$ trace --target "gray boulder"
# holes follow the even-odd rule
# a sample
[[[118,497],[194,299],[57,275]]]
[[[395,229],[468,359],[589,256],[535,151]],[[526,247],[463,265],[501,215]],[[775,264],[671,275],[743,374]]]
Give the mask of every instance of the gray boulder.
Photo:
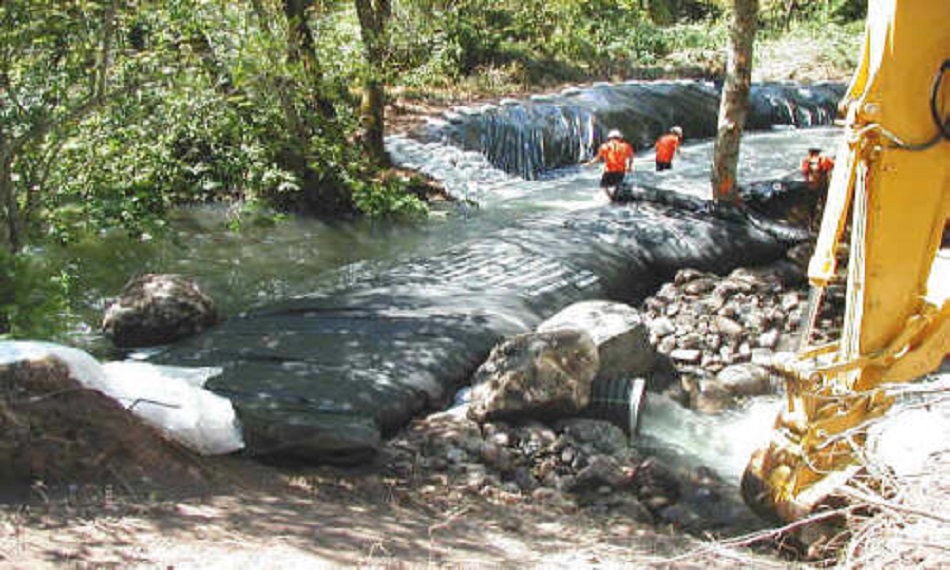
[[[102,324],[103,333],[118,347],[129,348],[161,345],[194,335],[218,323],[219,317],[212,299],[206,295],[194,281],[184,276],[173,274],[145,274],[134,278],[125,285],[119,297],[106,308]]]
[[[630,378],[648,375],[654,368],[657,354],[650,342],[650,331],[640,314],[634,307],[621,303],[597,300],[574,303],[537,326],[537,332],[545,332],[566,329],[580,330],[586,332],[592,339],[597,348],[600,364],[595,381],[603,381],[622,378]]]
[[[508,419],[548,419],[574,415],[589,404],[591,385],[600,364],[595,343],[586,332],[575,330],[556,330],[551,332],[531,333],[514,336],[496,346],[474,375],[469,416],[479,422]]]
[[[716,377],[716,382],[729,393],[736,396],[746,396],[765,395],[772,392],[769,370],[762,366],[750,363],[741,363],[728,366],[718,373]]]

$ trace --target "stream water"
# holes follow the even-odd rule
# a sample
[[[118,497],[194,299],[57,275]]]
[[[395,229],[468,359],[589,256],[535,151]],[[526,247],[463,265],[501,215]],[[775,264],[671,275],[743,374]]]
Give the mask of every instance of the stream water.
[[[104,306],[131,275],[146,272],[182,273],[195,278],[227,317],[372,277],[384,270],[438,255],[453,245],[469,242],[528,218],[607,207],[609,202],[598,188],[599,170],[574,165],[544,170],[530,180],[495,167],[484,153],[437,141],[395,136],[388,138],[388,148],[397,163],[422,170],[440,180],[458,201],[454,207],[418,226],[365,222],[330,224],[298,217],[272,226],[243,225],[239,233],[225,227],[235,214],[216,205],[177,211],[169,234],[143,241],[110,234],[63,251],[48,251],[70,275],[76,311],[72,343],[108,360],[111,351],[97,329]],[[725,478],[737,481],[756,437],[765,432],[774,415],[772,403],[714,418],[697,415],[659,400],[649,401],[642,425],[645,442],[716,469]],[[832,149],[840,130],[830,127],[795,128],[778,127],[745,135],[738,178],[743,181],[778,179],[793,173],[809,146]],[[709,139],[687,140],[672,171],[654,174],[652,151],[639,149],[633,182],[707,198],[713,144]],[[486,256],[504,258],[504,250],[483,252]]]
[[[483,235],[530,215],[591,209],[609,204],[598,187],[599,169],[575,166],[557,169],[536,180],[526,180],[494,168],[481,154],[441,143],[421,143],[406,137],[391,137],[387,144],[396,162],[423,170],[445,182],[451,193],[478,205],[462,204],[419,225],[360,222],[331,224],[308,218],[295,218],[270,226],[244,225],[238,233],[226,228],[235,213],[221,206],[200,206],[176,211],[167,235],[146,240],[133,240],[120,233],[104,235],[62,250],[51,249],[46,254],[69,274],[77,312],[72,343],[98,354],[109,351],[97,331],[104,304],[118,293],[131,275],[146,272],[172,272],[193,276],[227,316],[320,289],[332,282],[374,274],[379,268],[433,255],[448,247]],[[816,145],[831,149],[838,129],[823,127],[807,129],[780,129],[746,135],[740,160],[740,180],[775,179],[792,173],[809,146]],[[636,172],[627,179],[707,198],[712,142],[687,140],[672,172],[653,173],[652,153],[642,151],[636,159]]]

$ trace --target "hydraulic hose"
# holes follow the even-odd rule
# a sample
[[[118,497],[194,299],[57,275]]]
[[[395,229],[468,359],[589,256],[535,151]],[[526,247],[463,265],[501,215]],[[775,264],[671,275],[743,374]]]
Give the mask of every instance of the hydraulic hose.
[[[950,118],[942,118],[938,106],[938,101],[943,83],[943,78],[950,69],[950,59],[946,59],[935,74],[932,84],[929,106],[931,115],[937,128],[937,133],[929,140],[923,143],[907,143],[883,127],[878,126],[879,130],[893,143],[894,147],[905,150],[916,151],[927,150],[943,140],[950,140]]]
[[[938,106],[938,100],[944,76],[950,69],[950,59],[945,59],[935,76],[932,87],[930,106],[931,114],[938,128],[943,139],[950,140],[950,118],[941,118]]]

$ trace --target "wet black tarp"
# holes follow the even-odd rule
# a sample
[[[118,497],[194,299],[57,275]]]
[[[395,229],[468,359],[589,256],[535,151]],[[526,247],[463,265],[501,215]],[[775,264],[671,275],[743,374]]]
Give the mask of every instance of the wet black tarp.
[[[160,362],[186,366],[221,366],[224,373],[210,380],[207,387],[232,399],[242,424],[250,453],[275,459],[351,463],[371,458],[382,438],[405,425],[421,411],[444,406],[499,340],[528,330],[572,302],[601,298],[636,304],[678,269],[689,266],[722,274],[738,266],[767,262],[782,256],[787,246],[803,236],[761,219],[751,222],[746,213],[729,209],[703,213],[701,201],[652,190],[634,201],[567,215],[530,218],[477,240],[453,246],[439,255],[388,267],[368,276],[233,318],[215,329],[172,346],[155,357]]]
[[[485,155],[492,164],[509,173],[531,179],[550,169],[575,164],[591,156],[610,129],[619,128],[638,152],[652,149],[657,137],[675,124],[682,127],[688,140],[714,137],[718,128],[719,90],[713,83],[700,81],[634,81],[621,84],[607,84],[565,90],[558,94],[504,101],[498,105],[464,108],[448,113],[445,121],[421,126],[414,134],[417,138],[444,142]],[[770,128],[776,125],[807,127],[832,124],[836,115],[837,105],[846,88],[842,83],[823,82],[805,86],[793,83],[757,83],[752,85],[745,127],[747,131]]]

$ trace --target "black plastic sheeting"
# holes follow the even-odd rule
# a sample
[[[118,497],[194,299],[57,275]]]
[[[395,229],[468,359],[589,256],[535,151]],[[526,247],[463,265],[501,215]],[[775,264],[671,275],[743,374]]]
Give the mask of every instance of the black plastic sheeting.
[[[482,153],[498,169],[532,180],[550,169],[575,164],[592,156],[610,128],[620,129],[638,152],[651,151],[657,137],[674,125],[681,125],[687,140],[714,137],[717,129],[719,92],[712,83],[696,81],[650,82],[599,85],[582,89],[568,89],[556,95],[538,96],[523,100],[506,100],[497,105],[461,109],[448,113],[446,123],[418,128],[413,137],[428,141],[439,141]],[[765,83],[752,85],[745,129],[750,130],[767,129],[777,125],[805,127],[833,124],[838,102],[845,92],[845,85],[838,83],[818,83],[807,87],[790,83]]]
[[[747,212],[726,207],[711,213],[702,211],[703,202],[657,190],[641,190],[637,201],[567,215],[532,218],[468,243],[460,244],[435,257],[410,261],[331,288],[234,318],[200,336],[170,346],[154,360],[184,366],[221,366],[224,373],[210,380],[206,387],[231,399],[242,423],[249,453],[274,460],[354,464],[371,458],[382,440],[423,411],[445,406],[499,340],[531,330],[542,320],[575,301],[608,299],[636,304],[680,268],[691,267],[723,274],[738,266],[768,262],[782,256],[787,246],[803,236]]]

